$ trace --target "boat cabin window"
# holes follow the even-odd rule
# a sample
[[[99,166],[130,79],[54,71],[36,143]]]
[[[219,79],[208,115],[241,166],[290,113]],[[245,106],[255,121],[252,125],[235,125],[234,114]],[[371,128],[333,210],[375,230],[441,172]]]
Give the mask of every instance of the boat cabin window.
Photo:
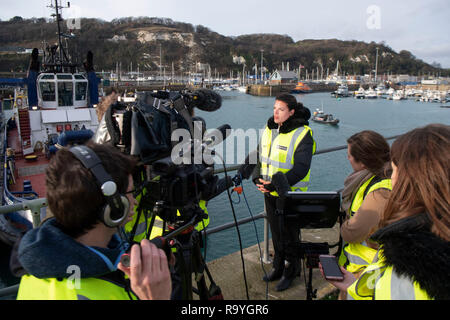
[[[40,90],[42,94],[42,100],[45,101],[55,101],[55,83],[53,82],[41,82],[39,84],[40,86]]]
[[[58,74],[57,77],[57,79],[64,80],[72,80],[72,75],[70,74]]]
[[[77,81],[75,84],[75,100],[84,100],[86,99],[87,87],[87,82],[83,82]]]
[[[52,80],[54,79],[54,75],[52,74],[46,74],[48,75],[43,75],[41,79],[46,80]]]
[[[58,82],[58,106],[73,106],[73,83],[68,81],[64,81],[62,82]],[[60,75],[58,75],[59,79]]]

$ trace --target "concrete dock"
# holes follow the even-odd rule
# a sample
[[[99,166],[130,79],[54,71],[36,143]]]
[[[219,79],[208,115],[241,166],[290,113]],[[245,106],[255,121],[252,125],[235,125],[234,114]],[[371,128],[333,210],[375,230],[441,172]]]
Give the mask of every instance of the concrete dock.
[[[277,292],[275,288],[278,281],[269,282],[268,288],[262,278],[264,275],[263,266],[266,272],[270,272],[271,264],[261,264],[260,253],[257,245],[254,246],[244,249],[243,252],[249,296],[250,300],[306,300],[307,295],[305,283],[307,283],[309,274],[309,268],[304,269],[302,259],[302,268],[300,277],[296,277],[291,287],[285,291]],[[246,290],[243,276],[241,255],[239,251],[207,263],[208,267],[216,284],[221,288],[225,300],[247,300]],[[337,224],[331,229],[318,229],[302,230],[302,241],[313,242],[319,243],[324,242],[331,244],[337,243],[339,239],[339,225]],[[333,286],[324,280],[318,268],[313,269],[312,288],[317,290],[317,295],[316,299],[322,299],[336,290]],[[269,251],[273,255],[272,242],[270,239]],[[337,247],[330,249],[330,254],[336,253]],[[261,250],[263,250],[264,243],[261,243]]]

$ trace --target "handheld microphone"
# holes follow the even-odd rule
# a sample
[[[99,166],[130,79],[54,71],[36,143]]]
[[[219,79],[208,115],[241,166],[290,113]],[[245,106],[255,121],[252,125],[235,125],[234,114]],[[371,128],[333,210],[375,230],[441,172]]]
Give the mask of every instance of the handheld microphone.
[[[276,172],[272,177],[272,183],[274,186],[280,198],[285,198],[287,194],[290,190],[290,186],[285,174],[281,172]]]

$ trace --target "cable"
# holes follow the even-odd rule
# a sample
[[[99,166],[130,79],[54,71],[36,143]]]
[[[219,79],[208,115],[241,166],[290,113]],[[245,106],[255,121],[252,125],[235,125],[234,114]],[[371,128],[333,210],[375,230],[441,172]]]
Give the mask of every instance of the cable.
[[[263,272],[266,278],[267,278],[267,273],[264,267],[262,255],[262,251],[260,246],[260,242],[257,229],[256,223],[254,217],[252,213],[246,197],[243,185],[243,183],[241,183],[243,196],[246,204],[247,208],[248,209],[254,225],[257,242],[260,256],[260,261]],[[266,285],[266,300],[268,300],[268,289],[269,283],[267,280]],[[242,177],[239,173],[240,179],[242,182]]]
[[[241,237],[238,224],[236,215],[230,193],[229,188],[227,188],[227,193],[230,204],[232,211],[238,237],[240,250],[241,259],[243,270],[243,274],[246,291],[247,300],[250,300],[249,296],[247,280],[245,266],[245,260],[244,262],[242,243]],[[225,177],[227,180],[228,176],[225,164],[223,157],[219,154],[215,152],[212,154],[219,156],[222,162],[224,170]]]

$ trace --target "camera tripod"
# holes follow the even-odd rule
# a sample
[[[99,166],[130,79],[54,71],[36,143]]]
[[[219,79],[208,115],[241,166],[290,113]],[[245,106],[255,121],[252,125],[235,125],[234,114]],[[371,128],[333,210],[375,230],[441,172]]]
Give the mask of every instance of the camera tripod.
[[[173,231],[163,234],[164,241],[168,246],[170,240],[170,247],[175,248],[176,264],[171,268],[172,282],[172,299],[179,300],[193,300],[193,293],[197,294],[200,300],[219,300],[223,299],[220,288],[216,284],[213,279],[201,254],[201,248],[203,243],[201,233],[194,228],[201,218],[196,213],[193,218],[188,222],[180,226],[169,224],[169,229],[172,229]],[[205,271],[210,281],[210,286],[208,289],[205,277]],[[193,288],[193,275],[198,288]],[[151,227],[156,215],[152,215]],[[164,220],[163,227],[163,231],[166,224]],[[148,235],[152,234],[150,229]]]

